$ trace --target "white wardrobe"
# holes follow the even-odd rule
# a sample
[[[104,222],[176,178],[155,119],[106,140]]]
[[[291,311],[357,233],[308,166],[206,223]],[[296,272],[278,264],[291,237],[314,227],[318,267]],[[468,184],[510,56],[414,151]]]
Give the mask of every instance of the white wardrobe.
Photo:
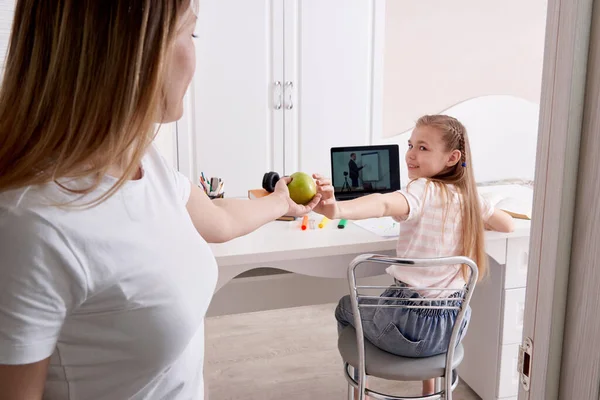
[[[208,176],[220,176],[226,181],[226,197],[246,196],[248,189],[260,187],[263,174],[271,170],[286,174],[299,171],[329,174],[329,148],[335,146],[371,143],[373,43],[375,21],[375,0],[202,0],[197,28],[197,71],[188,97],[187,112],[178,125],[180,155],[180,168],[196,180],[201,171]]]

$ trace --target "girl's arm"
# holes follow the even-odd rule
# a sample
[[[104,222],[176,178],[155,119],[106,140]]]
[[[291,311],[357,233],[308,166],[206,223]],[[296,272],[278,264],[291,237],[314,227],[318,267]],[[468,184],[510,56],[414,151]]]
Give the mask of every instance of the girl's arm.
[[[499,209],[494,209],[494,211],[490,218],[486,221],[486,226],[495,231],[508,233],[514,231],[514,219],[507,213]]]
[[[406,198],[401,193],[397,192],[382,194],[373,194],[346,201],[337,202],[334,195],[334,189],[330,180],[320,175],[316,174],[312,176],[317,180],[317,191],[321,196],[321,202],[315,207],[314,211],[326,216],[331,219],[346,219],[355,220],[387,216],[398,217],[403,217],[408,215],[410,208]]]

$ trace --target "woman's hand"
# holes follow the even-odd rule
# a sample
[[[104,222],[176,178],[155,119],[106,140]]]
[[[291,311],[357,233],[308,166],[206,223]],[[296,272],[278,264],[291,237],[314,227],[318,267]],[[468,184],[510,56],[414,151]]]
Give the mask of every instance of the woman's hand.
[[[274,194],[284,197],[288,203],[288,211],[283,215],[292,216],[302,216],[311,212],[320,201],[321,199],[321,194],[317,193],[311,201],[306,205],[301,205],[294,202],[290,197],[289,191],[287,185],[292,181],[292,177],[285,176],[280,178],[276,184],[274,190]]]
[[[314,207],[314,211],[330,219],[334,219],[338,218],[339,212],[339,207],[334,194],[334,188],[330,179],[318,174],[313,174],[313,178],[316,179],[317,187],[317,194],[321,196],[321,201]]]

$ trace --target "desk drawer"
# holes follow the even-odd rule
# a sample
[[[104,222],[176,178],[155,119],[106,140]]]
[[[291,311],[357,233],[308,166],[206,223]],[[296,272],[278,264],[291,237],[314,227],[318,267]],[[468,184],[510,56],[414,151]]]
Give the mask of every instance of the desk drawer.
[[[506,260],[505,287],[506,289],[522,287],[526,287],[528,265],[529,247],[529,237],[525,237],[521,238],[516,238],[508,239],[507,245]]]
[[[519,380],[519,375],[517,370],[518,360],[518,354],[519,344],[513,344],[511,345],[505,345],[501,347],[500,360],[500,365],[497,395],[498,398],[504,398],[518,396]]]
[[[522,337],[524,318],[526,288],[520,288],[518,289],[504,290],[504,301],[502,335],[502,344],[508,344],[521,343]]]

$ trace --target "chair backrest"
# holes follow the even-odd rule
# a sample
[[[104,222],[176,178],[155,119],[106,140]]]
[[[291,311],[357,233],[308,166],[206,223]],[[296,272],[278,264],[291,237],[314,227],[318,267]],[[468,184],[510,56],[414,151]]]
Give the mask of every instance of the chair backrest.
[[[443,309],[458,310],[458,314],[454,325],[446,354],[445,373],[445,393],[449,394],[452,390],[452,363],[463,320],[478,279],[478,268],[475,262],[468,258],[460,256],[426,259],[397,258],[373,254],[365,254],[356,257],[350,264],[348,270],[348,277],[356,337],[359,360],[358,370],[359,386],[359,393],[364,393],[366,371],[364,333],[360,309],[370,307],[436,309]],[[360,295],[359,290],[388,289],[390,286],[357,286],[356,279],[356,269],[360,264],[373,264],[397,265],[421,267],[436,267],[463,264],[469,267],[470,273],[465,288],[461,290],[452,290],[453,292],[460,291],[462,296],[449,298],[448,296],[434,297],[424,297],[420,299],[384,298],[377,296]],[[360,299],[380,299],[389,300],[393,303],[379,304],[361,304]],[[417,291],[422,290],[428,292],[447,292],[449,288],[414,288],[409,289]],[[431,305],[432,301],[442,301],[445,305]],[[415,302],[421,302],[423,305],[414,305]],[[450,301],[453,305],[447,305]]]

